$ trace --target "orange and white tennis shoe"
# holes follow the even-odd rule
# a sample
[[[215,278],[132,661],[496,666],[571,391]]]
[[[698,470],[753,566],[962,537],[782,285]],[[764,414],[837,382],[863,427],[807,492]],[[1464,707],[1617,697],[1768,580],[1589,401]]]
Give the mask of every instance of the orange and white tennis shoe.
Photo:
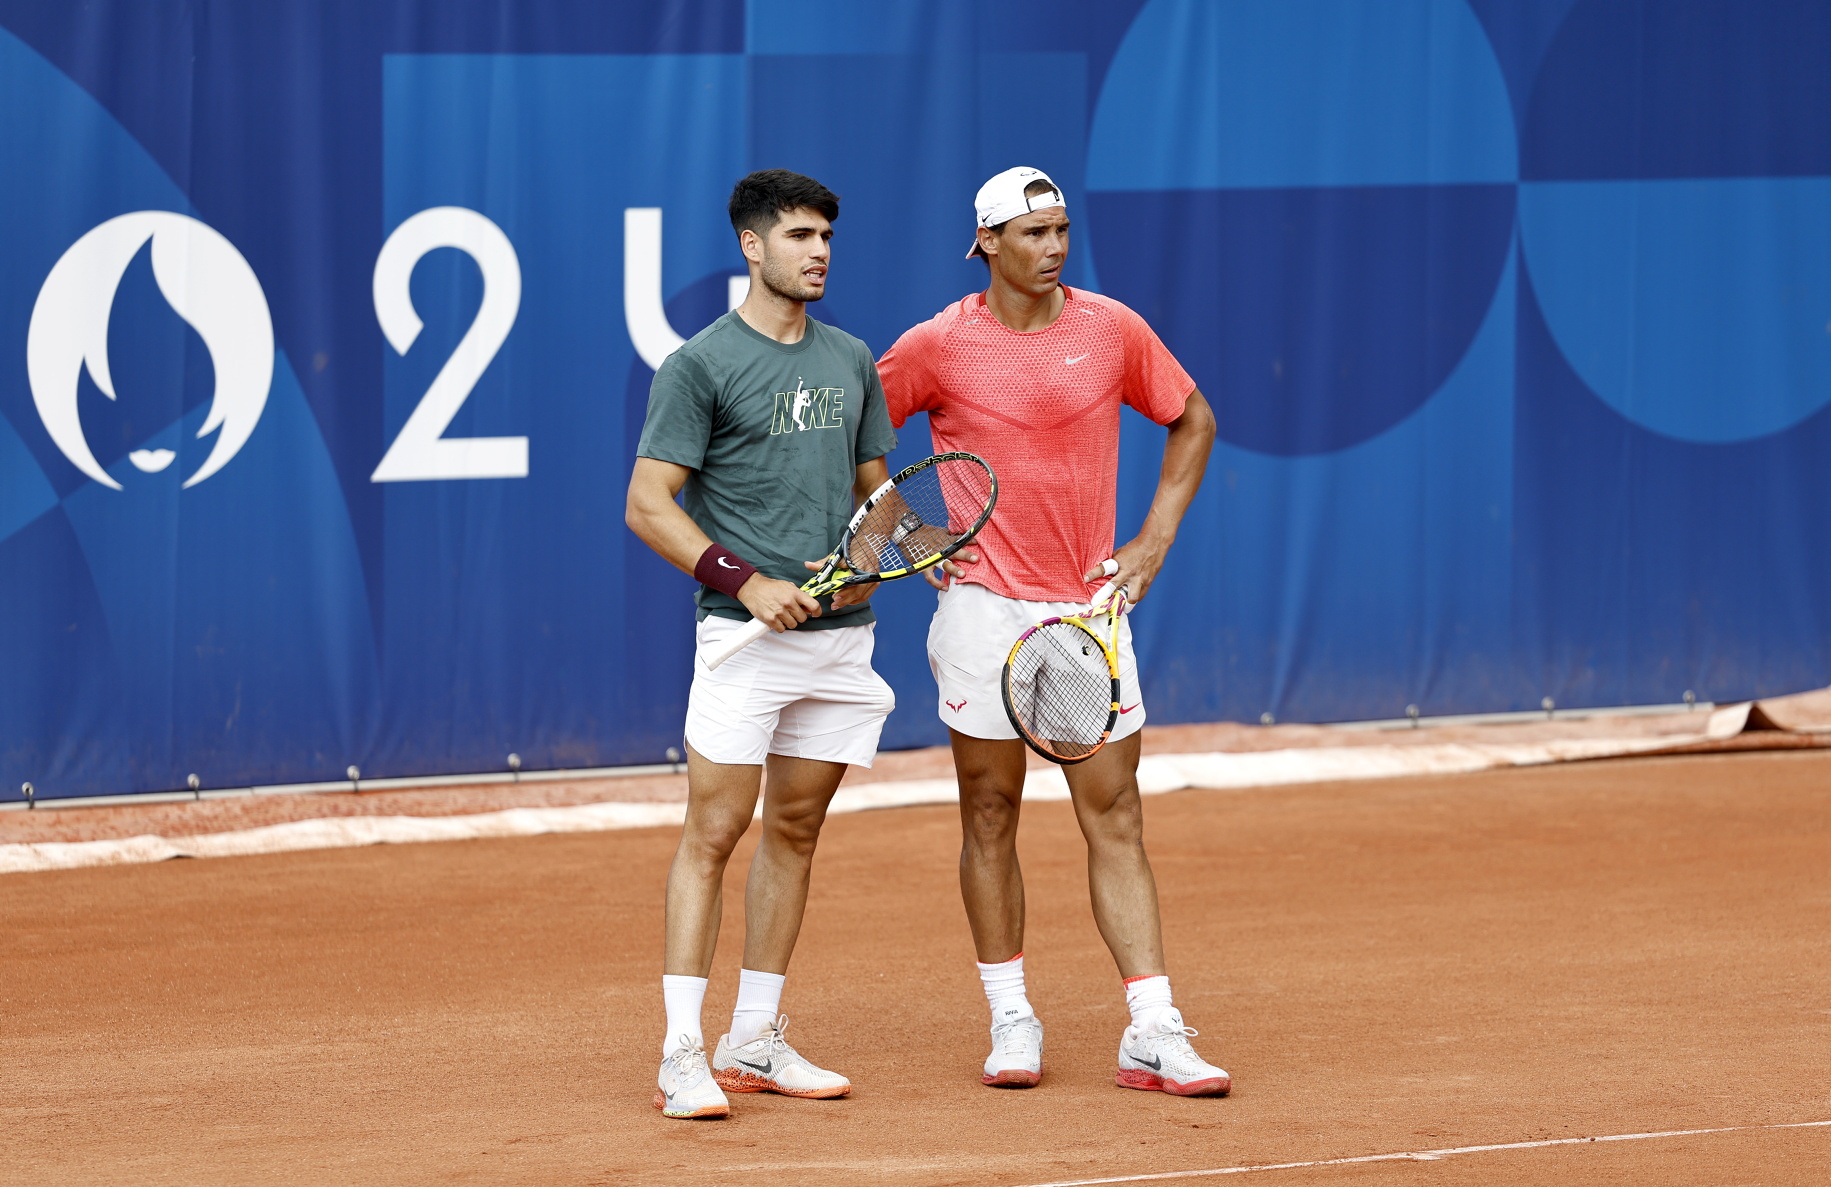
[[[1179,1011],[1166,1010],[1155,1024],[1143,1030],[1130,1026],[1125,1029],[1119,1049],[1115,1082],[1122,1087],[1144,1090],[1155,1090],[1181,1096],[1226,1095],[1231,1089],[1230,1076],[1225,1070],[1205,1062],[1192,1048],[1188,1038],[1199,1033],[1184,1025]]]
[[[991,1029],[992,1051],[985,1062],[982,1082],[989,1086],[1020,1088],[1032,1087],[1041,1082],[1043,1027],[1033,1013],[1024,1012],[995,1022]]]
[[[681,1044],[668,1054],[660,1066],[654,1104],[665,1116],[678,1119],[707,1118],[723,1118],[729,1115],[728,1101],[709,1069],[702,1043],[680,1035]]]
[[[783,1036],[788,1019],[784,1014],[752,1041],[736,1046],[729,1045],[729,1034],[720,1037],[712,1061],[712,1074],[720,1087],[729,1092],[771,1092],[799,1098],[826,1099],[846,1096],[850,1090],[849,1080],[842,1075],[815,1066],[788,1044]]]

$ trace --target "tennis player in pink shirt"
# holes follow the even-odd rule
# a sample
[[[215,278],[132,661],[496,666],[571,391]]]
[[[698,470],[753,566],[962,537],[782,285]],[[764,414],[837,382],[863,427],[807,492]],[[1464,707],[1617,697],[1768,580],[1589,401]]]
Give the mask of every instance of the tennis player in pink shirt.
[[[940,591],[927,645],[942,719],[948,725],[959,784],[963,832],[960,884],[992,1015],[992,1050],[981,1077],[988,1086],[1027,1087],[1040,1082],[1043,1029],[1027,999],[1023,975],[1024,889],[1015,846],[1027,754],[1001,703],[1000,678],[1005,659],[1018,635],[1044,618],[1083,610],[1110,557],[1134,604],[1146,598],[1202,478],[1216,427],[1210,407],[1189,376],[1140,316],[1116,300],[1060,284],[1071,226],[1061,191],[1042,171],[1019,167],[997,174],[979,190],[974,248],[989,266],[989,285],[906,332],[878,363],[893,425],[927,411],[936,452],[964,450],[985,458],[999,478],[998,510],[976,540],[974,560],[927,574]],[[1129,629],[1120,627],[1121,711],[1109,743],[1084,763],[1063,767],[1088,849],[1093,913],[1124,981],[1131,1021],[1119,1042],[1117,1084],[1190,1096],[1225,1094],[1231,1078],[1196,1055],[1169,988],[1154,877],[1142,844],[1142,814],[1136,775],[1144,710]],[[1154,503],[1137,536],[1114,550],[1120,407],[1124,403],[1169,430]]]

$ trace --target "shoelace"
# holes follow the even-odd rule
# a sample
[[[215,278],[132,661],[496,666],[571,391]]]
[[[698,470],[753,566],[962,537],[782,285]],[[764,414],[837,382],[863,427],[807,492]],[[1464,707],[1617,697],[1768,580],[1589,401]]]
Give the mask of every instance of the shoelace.
[[[785,1053],[791,1057],[798,1057],[796,1052],[786,1042],[784,1035],[788,1021],[787,1015],[781,1014],[771,1027],[765,1030],[758,1038],[766,1040],[763,1053],[767,1059],[779,1053]]]
[[[1179,1041],[1181,1046],[1189,1048],[1188,1039],[1199,1036],[1199,1031],[1192,1027],[1184,1025],[1175,1027],[1163,1026],[1146,1035],[1141,1036],[1147,1039],[1156,1038],[1162,1038]]]
[[[1172,1008],[1165,1012],[1165,1016],[1175,1018],[1177,1024],[1173,1025],[1161,1019],[1149,1032],[1141,1029],[1138,1032],[1140,1038],[1166,1037],[1180,1035],[1185,1038],[1199,1036],[1200,1031],[1184,1024],[1180,1012]]]
[[[696,1070],[702,1074],[709,1074],[703,1043],[693,1041],[688,1035],[683,1034],[679,1036],[682,1045],[668,1055],[666,1062],[671,1065],[675,1076],[682,1081],[692,1081],[692,1073]]]
[[[1199,1036],[1199,1031],[1192,1027],[1183,1026],[1162,1026],[1142,1038],[1168,1040],[1171,1046],[1173,1055],[1178,1058],[1184,1057],[1197,1064],[1205,1063],[1189,1042],[1190,1038]]]
[[[1027,1017],[996,1024],[992,1029],[994,1040],[1003,1052],[1010,1052],[1016,1043],[1018,1029],[1038,1024],[1033,1017]]]

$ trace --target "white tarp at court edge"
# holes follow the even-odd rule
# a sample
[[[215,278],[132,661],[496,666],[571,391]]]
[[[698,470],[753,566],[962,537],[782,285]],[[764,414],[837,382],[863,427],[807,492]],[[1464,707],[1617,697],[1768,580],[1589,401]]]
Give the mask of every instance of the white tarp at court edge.
[[[327,817],[217,834],[171,838],[149,835],[101,841],[0,844],[0,874],[160,861],[177,857],[228,857],[314,849],[678,825],[684,819],[684,803],[598,803],[566,807],[522,808],[480,814],[428,817],[388,816]],[[1187,789],[1239,789],[1319,782],[1455,773],[1648,753],[1693,741],[1734,737],[1746,726],[1751,705],[1739,704],[1715,710],[1701,735],[1567,740],[1528,744],[1455,743],[1435,745],[1327,747],[1237,753],[1223,752],[1144,756],[1137,776],[1144,795]],[[956,801],[958,788],[952,778],[858,784],[841,788],[830,810],[834,813]],[[1060,768],[1032,770],[1026,780],[1025,798],[1042,801],[1068,799],[1068,787]]]

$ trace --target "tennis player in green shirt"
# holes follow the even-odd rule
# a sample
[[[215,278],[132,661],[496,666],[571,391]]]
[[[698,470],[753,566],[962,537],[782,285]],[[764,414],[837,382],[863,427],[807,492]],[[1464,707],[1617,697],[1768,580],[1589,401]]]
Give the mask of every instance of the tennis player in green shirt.
[[[738,181],[728,209],[751,275],[748,297],[665,359],[655,376],[628,496],[627,525],[659,555],[699,580],[697,644],[700,657],[754,616],[774,631],[712,672],[697,656],[685,727],[689,782],[688,814],[669,876],[663,992],[668,1021],[654,1104],[668,1117],[726,1117],[728,1091],[767,1091],[812,1098],[842,1096],[851,1090],[846,1077],[811,1064],[786,1043],[778,1003],[806,901],[811,861],[825,813],[847,764],[871,766],[893,693],[871,667],[874,627],[868,585],[815,601],[797,587],[842,534],[856,504],[888,479],[884,456],[896,445],[872,354],[862,341],[807,316],[806,304],[824,296],[838,198],[816,180],[783,170],[765,170]],[[752,819],[761,786],[763,830],[747,882],[745,952],[732,1024],[708,1060],[699,1019],[720,922],[722,882],[727,860]]]

